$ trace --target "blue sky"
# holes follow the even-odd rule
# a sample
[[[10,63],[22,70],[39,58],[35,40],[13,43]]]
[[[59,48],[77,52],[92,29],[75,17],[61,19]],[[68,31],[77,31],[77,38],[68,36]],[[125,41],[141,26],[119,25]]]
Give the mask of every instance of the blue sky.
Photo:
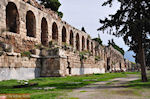
[[[99,23],[99,19],[105,19],[103,18],[108,17],[109,14],[114,14],[119,7],[119,4],[115,2],[114,1],[114,5],[111,8],[107,6],[108,7],[103,7],[101,6],[104,1],[105,0],[59,0],[61,3],[62,4],[59,10],[63,12],[64,13],[63,20],[70,24],[71,25],[79,29],[81,29],[82,26],[84,26],[87,33],[89,33],[93,38],[96,37],[97,37],[98,33],[99,33],[103,42],[103,44],[107,45],[108,41],[109,40],[113,38],[117,45],[118,45],[124,49],[126,52],[128,49],[129,48],[125,45],[123,40],[121,39],[123,38],[117,38],[113,36],[106,33],[103,34],[101,31],[97,31],[97,29],[102,25]]]

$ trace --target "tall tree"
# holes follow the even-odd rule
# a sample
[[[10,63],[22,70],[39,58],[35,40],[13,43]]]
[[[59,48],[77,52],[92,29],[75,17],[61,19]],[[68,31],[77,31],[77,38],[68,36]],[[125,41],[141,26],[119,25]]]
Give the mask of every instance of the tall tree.
[[[100,30],[105,31],[106,29],[110,30],[110,33],[118,37],[122,36],[123,37],[126,44],[130,46],[136,45],[137,43],[138,50],[136,53],[138,57],[140,65],[141,65],[141,73],[142,81],[145,82],[147,81],[147,79],[145,67],[145,61],[144,46],[146,37],[150,34],[150,0],[116,0],[120,3],[120,7],[114,15],[110,15],[109,14],[110,18],[105,18],[104,20],[100,20],[100,24],[101,23],[104,25],[97,30]],[[104,2],[102,6],[110,5],[110,8],[112,5],[114,0],[106,0],[108,1]]]

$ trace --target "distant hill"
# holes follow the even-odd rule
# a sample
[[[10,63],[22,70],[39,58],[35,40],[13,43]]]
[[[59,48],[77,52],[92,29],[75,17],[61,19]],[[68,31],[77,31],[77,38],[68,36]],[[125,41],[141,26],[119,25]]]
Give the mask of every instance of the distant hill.
[[[136,54],[132,51],[126,51],[124,55],[124,58],[127,59],[132,62],[135,62],[135,58],[134,60],[133,55],[134,55]]]

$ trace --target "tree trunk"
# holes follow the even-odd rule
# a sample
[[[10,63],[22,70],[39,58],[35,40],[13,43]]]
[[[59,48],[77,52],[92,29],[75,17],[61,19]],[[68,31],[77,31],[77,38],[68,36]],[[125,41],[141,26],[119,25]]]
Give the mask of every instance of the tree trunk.
[[[138,52],[139,56],[138,54],[139,57],[138,58],[140,63],[141,69],[141,74],[142,80],[143,82],[147,82],[148,81],[147,78],[145,66],[146,65],[145,62],[145,56],[144,49],[142,45],[142,40],[139,40],[139,45],[138,43],[139,47],[139,51]]]

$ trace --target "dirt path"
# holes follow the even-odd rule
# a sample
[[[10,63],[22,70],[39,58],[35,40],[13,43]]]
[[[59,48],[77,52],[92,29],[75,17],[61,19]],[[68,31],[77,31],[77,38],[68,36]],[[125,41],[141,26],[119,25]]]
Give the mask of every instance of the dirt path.
[[[128,88],[125,86],[127,83],[127,82],[139,79],[140,78],[136,75],[128,75],[128,77],[124,78],[119,78],[113,79],[109,81],[101,82],[99,82],[92,84],[86,86],[78,89],[73,90],[73,92],[67,94],[69,95],[64,99],[150,99],[150,98],[147,98],[143,95],[134,89]],[[149,93],[150,95],[150,92]]]

